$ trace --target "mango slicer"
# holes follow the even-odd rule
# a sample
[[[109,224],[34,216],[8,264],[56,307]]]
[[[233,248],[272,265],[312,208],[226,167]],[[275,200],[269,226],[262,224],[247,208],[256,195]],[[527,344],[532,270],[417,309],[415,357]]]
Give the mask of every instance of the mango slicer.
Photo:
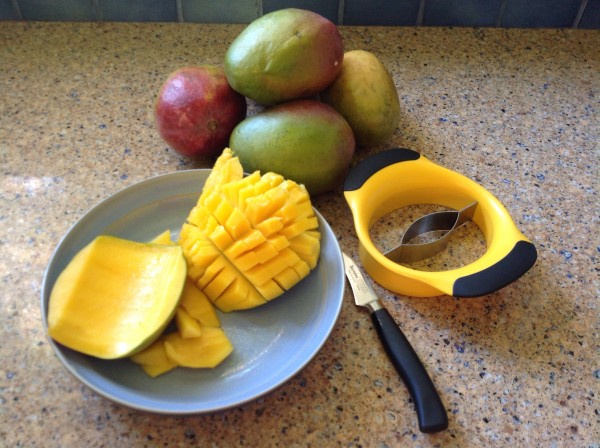
[[[505,207],[491,193],[475,182],[463,175],[434,163],[414,150],[402,148],[394,148],[376,154],[362,161],[350,170],[344,185],[344,196],[352,212],[355,228],[359,241],[359,256],[366,271],[380,285],[390,290],[407,296],[424,297],[447,295],[458,297],[478,297],[492,293],[515,281],[533,266],[537,258],[536,248],[517,228]],[[456,210],[464,209],[466,204],[477,203],[472,213],[472,221],[482,230],[488,249],[479,259],[462,267],[445,271],[428,272],[412,269],[397,263],[376,248],[369,234],[370,227],[386,214],[407,206],[422,204],[435,204]]]

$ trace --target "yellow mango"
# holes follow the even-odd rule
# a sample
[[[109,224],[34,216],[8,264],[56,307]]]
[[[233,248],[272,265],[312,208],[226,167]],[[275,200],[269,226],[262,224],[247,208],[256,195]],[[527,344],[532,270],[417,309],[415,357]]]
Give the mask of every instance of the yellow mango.
[[[171,233],[169,229],[167,229],[161,233],[151,240],[150,243],[157,244],[167,245],[171,245],[176,244],[172,241],[171,237]]]
[[[220,225],[210,233],[210,239],[219,250],[223,251],[232,244],[234,241],[227,231],[223,226]]]
[[[200,288],[204,293],[204,289],[225,267],[228,261],[223,257],[219,257],[207,267],[204,273],[200,278],[196,280],[196,286]],[[209,300],[212,297],[208,296]]]
[[[290,267],[293,269],[297,272],[300,278],[302,278],[306,277],[309,273],[311,269],[310,267],[304,260],[300,259],[292,266]]]
[[[213,306],[204,293],[199,289],[188,279],[183,290],[180,303],[180,307],[184,308],[190,316],[197,320],[202,326],[217,327],[221,326],[220,320]]]
[[[294,265],[299,259],[296,253],[289,249],[284,249],[275,256],[264,262],[252,268],[246,272],[246,276],[254,285],[262,285],[283,271],[288,267]]]
[[[223,185],[233,181],[242,179],[244,175],[242,167],[237,158],[233,156],[233,151],[227,147],[215,162],[211,174],[205,183],[203,190],[203,192],[211,192],[214,188],[218,188]],[[199,201],[202,200],[202,193],[199,199]]]
[[[165,337],[165,350],[167,357],[178,365],[183,367],[200,368],[210,368],[214,367],[223,361],[233,350],[233,346],[223,330],[216,327],[204,327],[201,337],[193,338],[184,338],[178,333],[171,333]]]
[[[260,180],[260,172],[256,171],[251,174],[235,182],[230,182],[222,185],[221,188],[222,191],[230,202],[242,210],[244,209],[243,204],[245,195],[241,194],[241,191],[248,187],[253,188],[253,183],[254,184]]]
[[[224,268],[204,287],[203,291],[208,297],[212,297],[219,298],[222,294],[233,282],[238,276],[238,272],[234,269],[227,263]]]
[[[186,262],[178,245],[162,245],[134,242],[110,236],[99,236],[77,253],[58,277],[51,293],[48,314],[48,334],[56,341],[74,350],[99,358],[110,359],[126,357],[143,349],[159,337],[175,313],[186,278]]]
[[[281,288],[281,287],[278,283],[271,279],[269,279],[264,283],[256,286],[257,291],[261,294],[263,298],[269,301],[281,295],[285,290]]]
[[[291,239],[301,234],[302,233],[318,227],[318,223],[317,219],[314,215],[313,217],[308,217],[287,226],[282,229],[280,233],[289,239]]]
[[[298,273],[291,267],[288,267],[280,273],[273,277],[273,279],[277,284],[281,286],[282,289],[287,290],[297,283],[301,279]]]
[[[255,228],[259,231],[266,237],[268,237],[275,234],[283,228],[283,221],[280,217],[276,216],[272,216],[254,225]]]
[[[151,377],[155,377],[165,373],[177,367],[177,363],[168,358],[166,354],[164,342],[164,337],[160,337],[148,347],[131,357],[132,361],[140,365],[143,370]]]
[[[255,172],[245,177],[230,174],[242,172],[241,164],[228,147],[219,158],[204,187],[196,205],[182,228],[179,241],[188,264],[188,274],[195,284],[210,301],[222,311],[230,311],[258,306],[282,294],[304,278],[317,264],[320,252],[320,237],[318,220],[313,210],[308,192],[303,186],[272,172],[262,174]]]
[[[318,260],[318,254],[315,253],[317,248],[320,246],[320,235],[318,232],[306,231],[289,240],[290,248],[302,259],[309,265],[310,269],[314,269]]]
[[[245,277],[239,276],[234,281],[221,295],[214,304],[222,311],[225,312],[248,309],[256,307],[266,303],[266,300]]]
[[[179,333],[183,338],[192,338],[201,336],[202,332],[202,328],[199,322],[190,315],[183,307],[179,306],[176,311],[175,318],[176,325]]]
[[[227,231],[232,237],[235,241],[251,231],[251,225],[249,221],[245,215],[241,210],[237,208],[233,208],[230,215],[227,219],[224,225]]]

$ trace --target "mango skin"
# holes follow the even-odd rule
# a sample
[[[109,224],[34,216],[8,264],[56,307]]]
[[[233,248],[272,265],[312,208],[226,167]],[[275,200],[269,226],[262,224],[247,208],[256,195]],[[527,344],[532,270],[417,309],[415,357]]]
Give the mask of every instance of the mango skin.
[[[313,97],[330,84],[339,75],[344,55],[342,39],[335,24],[314,12],[292,8],[288,8],[268,13],[249,24],[230,45],[225,56],[224,66],[227,79],[234,90],[263,105],[271,105],[293,99]]]
[[[367,147],[381,145],[392,135],[397,127],[400,116],[400,108],[398,94],[393,80],[386,68],[374,54],[363,50],[353,50],[345,53],[342,69],[338,77],[321,95],[321,100],[331,105],[348,121],[355,135],[356,141],[359,146]]]
[[[258,170],[265,172],[271,171],[304,185],[311,195],[317,195],[334,189],[343,182],[355,151],[355,140],[351,128],[343,117],[330,106],[315,100],[295,100],[271,107],[260,113],[245,119],[233,131],[230,138],[230,146],[235,152],[247,172]]]

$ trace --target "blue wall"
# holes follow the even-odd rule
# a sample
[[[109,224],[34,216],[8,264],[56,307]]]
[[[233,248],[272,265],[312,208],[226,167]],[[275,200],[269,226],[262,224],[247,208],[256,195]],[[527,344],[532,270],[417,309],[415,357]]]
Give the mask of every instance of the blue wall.
[[[450,26],[509,27],[531,28],[550,27],[600,28],[600,0],[0,0],[0,20],[81,21],[112,21],[226,23],[248,23],[265,13],[287,7],[296,7],[315,11],[340,25]]]

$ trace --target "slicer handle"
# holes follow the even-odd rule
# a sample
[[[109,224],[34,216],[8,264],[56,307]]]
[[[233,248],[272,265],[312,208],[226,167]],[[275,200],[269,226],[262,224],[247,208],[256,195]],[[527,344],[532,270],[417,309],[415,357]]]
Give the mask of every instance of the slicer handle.
[[[508,254],[493,264],[488,266],[483,265],[480,270],[469,275],[457,278],[452,285],[451,295],[458,297],[478,297],[489,294],[498,290],[518,279],[533,266],[537,258],[537,252],[535,246],[529,241],[521,240],[516,242],[514,246]],[[506,240],[506,244],[511,243]]]
[[[432,433],[445,430],[448,426],[448,420],[445,408],[430,377],[410,343],[385,308],[381,308],[371,314],[372,319],[385,350],[397,371],[406,385],[414,402],[417,414],[420,431],[424,433]]]

